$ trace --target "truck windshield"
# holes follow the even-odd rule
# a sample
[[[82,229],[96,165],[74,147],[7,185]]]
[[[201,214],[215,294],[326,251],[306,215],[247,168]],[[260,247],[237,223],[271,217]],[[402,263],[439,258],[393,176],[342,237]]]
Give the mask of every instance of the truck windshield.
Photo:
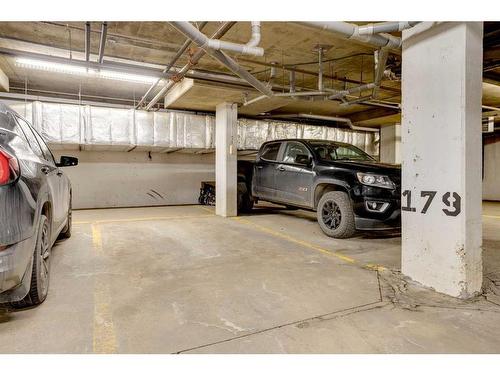
[[[358,148],[354,146],[346,144],[342,144],[330,142],[310,142],[311,146],[318,157],[320,159],[324,161],[347,160],[360,161],[374,161],[374,159],[366,153]]]

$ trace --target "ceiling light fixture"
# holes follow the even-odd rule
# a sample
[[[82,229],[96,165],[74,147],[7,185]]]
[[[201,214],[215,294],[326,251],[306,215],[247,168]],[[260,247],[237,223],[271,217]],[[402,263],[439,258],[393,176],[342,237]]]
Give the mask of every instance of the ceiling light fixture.
[[[94,69],[70,64],[50,62],[41,60],[26,58],[16,58],[16,65],[28,69],[33,69],[58,73],[85,76],[92,78],[97,78],[122,81],[146,84],[150,84],[155,83],[158,79],[158,77],[120,72],[107,69]]]

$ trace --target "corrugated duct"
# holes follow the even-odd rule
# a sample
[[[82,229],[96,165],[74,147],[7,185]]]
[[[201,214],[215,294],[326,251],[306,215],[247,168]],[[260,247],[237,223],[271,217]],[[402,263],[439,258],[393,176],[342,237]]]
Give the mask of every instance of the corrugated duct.
[[[132,109],[124,109],[39,102],[20,102],[6,101],[8,105],[33,124],[50,146],[55,149],[82,150],[148,151],[163,152],[174,149],[213,149],[215,145],[215,117],[210,115],[199,115],[182,112],[150,112]],[[379,133],[282,121],[238,119],[238,150],[257,150],[263,142],[274,139],[295,138],[320,139],[344,142],[355,145],[373,156],[378,156]]]

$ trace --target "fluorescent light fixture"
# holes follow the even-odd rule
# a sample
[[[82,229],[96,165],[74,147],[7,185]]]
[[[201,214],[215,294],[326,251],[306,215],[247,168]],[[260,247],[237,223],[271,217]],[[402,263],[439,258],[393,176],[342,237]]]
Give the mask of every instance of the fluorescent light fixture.
[[[26,58],[16,58],[16,65],[24,68],[67,74],[85,76],[91,78],[97,78],[122,81],[146,84],[150,84],[154,83],[159,79],[156,77],[115,71],[107,69],[98,69],[100,70],[70,64],[50,62],[41,60]]]

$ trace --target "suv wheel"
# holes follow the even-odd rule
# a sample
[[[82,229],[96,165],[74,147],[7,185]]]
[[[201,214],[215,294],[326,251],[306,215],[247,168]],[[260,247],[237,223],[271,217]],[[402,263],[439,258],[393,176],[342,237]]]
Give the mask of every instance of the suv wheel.
[[[32,258],[32,271],[30,289],[26,297],[20,301],[11,303],[12,307],[17,308],[24,308],[34,306],[42,303],[47,297],[49,287],[50,271],[51,239],[51,230],[49,221],[45,215],[40,215],[39,226],[37,239],[34,252]]]
[[[350,238],[355,232],[355,227],[354,214],[349,196],[345,192],[333,191],[324,194],[319,201],[317,209],[317,220],[324,233],[329,236],[335,238]]]

